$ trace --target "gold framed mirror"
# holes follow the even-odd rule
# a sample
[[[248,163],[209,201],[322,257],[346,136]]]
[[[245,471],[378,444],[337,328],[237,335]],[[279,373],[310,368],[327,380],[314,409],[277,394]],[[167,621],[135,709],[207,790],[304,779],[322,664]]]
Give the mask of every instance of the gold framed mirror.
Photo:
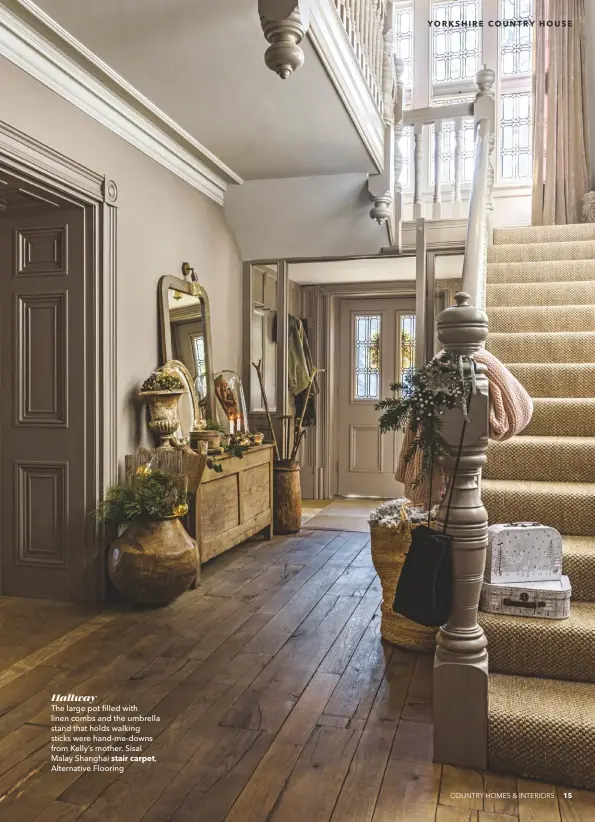
[[[200,420],[215,419],[216,411],[213,376],[211,331],[209,303],[207,293],[198,282],[170,276],[162,276],[159,281],[158,289],[161,339],[161,357],[163,365],[174,361],[182,364],[187,372],[198,399],[198,413],[195,424]]]

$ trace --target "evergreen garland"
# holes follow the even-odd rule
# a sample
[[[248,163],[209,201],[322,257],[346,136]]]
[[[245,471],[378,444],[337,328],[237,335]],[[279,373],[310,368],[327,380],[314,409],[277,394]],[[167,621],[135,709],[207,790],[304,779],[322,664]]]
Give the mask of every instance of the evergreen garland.
[[[385,398],[374,407],[383,412],[379,420],[381,432],[410,430],[415,435],[406,455],[408,462],[421,452],[421,472],[413,486],[418,487],[425,475],[430,474],[435,459],[448,452],[447,444],[442,434],[444,408],[450,409],[460,406],[467,419],[467,407],[464,384],[464,363],[468,362],[471,367],[472,391],[475,391],[475,362],[468,356],[453,356],[443,351],[422,367],[414,371],[409,384],[397,383],[391,385],[391,390],[399,392],[400,396]]]
[[[130,486],[116,485],[108,489],[105,499],[100,505],[97,512],[97,520],[117,524],[122,524],[142,517],[149,520],[162,520],[168,517],[184,515],[188,510],[187,495],[182,489],[176,477],[164,471],[151,469],[147,466],[138,468]]]

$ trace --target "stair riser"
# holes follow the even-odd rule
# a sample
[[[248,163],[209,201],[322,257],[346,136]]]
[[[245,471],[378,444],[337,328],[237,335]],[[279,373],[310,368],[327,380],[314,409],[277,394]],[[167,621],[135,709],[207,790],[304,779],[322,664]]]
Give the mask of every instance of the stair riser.
[[[497,307],[534,306],[546,305],[550,306],[591,305],[595,304],[595,281],[583,281],[572,284],[561,282],[493,285],[488,284],[486,292],[486,303],[488,314],[491,308]]]
[[[488,263],[505,262],[524,262],[570,260],[586,259],[591,260],[595,259],[595,241],[590,241],[580,242],[559,242],[535,244],[524,244],[492,245],[488,251]]]
[[[563,553],[563,573],[569,577],[572,588],[572,601],[587,602],[595,602],[595,537],[594,540],[594,546],[592,554],[581,553],[570,550]]]
[[[483,503],[487,510],[490,524],[520,521],[535,521],[556,528],[561,534],[583,536],[589,536],[594,529],[595,517],[595,496],[584,496],[575,498],[558,495],[551,496],[544,493],[538,496],[491,489],[484,486],[482,490]]]
[[[593,682],[595,678],[595,629],[572,630],[567,620],[544,620],[529,617],[513,619],[480,613],[478,617],[488,640],[490,672],[575,681]]]
[[[527,226],[511,228],[494,229],[494,244],[522,244],[552,242],[576,241],[595,240],[595,224],[589,223],[577,224],[545,226]]]
[[[490,308],[488,317],[490,333],[572,332],[595,331],[595,305],[568,307],[564,306],[543,308],[537,307],[522,307]]]
[[[487,267],[487,283],[492,284],[514,284],[523,283],[595,281],[595,260],[563,260],[561,261],[548,261],[516,263],[490,263]]]
[[[595,333],[591,332],[560,334],[550,334],[542,332],[533,334],[510,333],[500,334],[490,334],[487,343],[488,350],[502,361],[508,363],[595,363]]]
[[[529,424],[520,436],[547,437],[595,437],[595,400],[587,401],[545,399],[533,398],[533,416]]]
[[[575,445],[566,441],[560,442],[527,442],[523,436],[506,442],[491,441],[488,449],[487,462],[484,476],[488,479],[517,480],[561,482],[593,482],[595,467],[595,439],[586,447],[584,443]]]
[[[574,368],[564,365],[546,365],[511,363],[507,365],[513,374],[525,388],[531,397],[538,398],[558,397],[563,398],[573,398],[595,397],[595,366],[588,364]]]

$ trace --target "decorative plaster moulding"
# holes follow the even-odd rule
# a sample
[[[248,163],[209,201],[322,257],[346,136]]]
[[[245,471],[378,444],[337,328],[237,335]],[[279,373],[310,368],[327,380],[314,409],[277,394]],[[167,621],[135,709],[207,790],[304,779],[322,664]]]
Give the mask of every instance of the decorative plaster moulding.
[[[228,184],[242,184],[242,179],[70,34],[29,0],[4,0],[0,5],[0,54],[58,94],[214,201],[222,205]]]
[[[381,114],[371,94],[346,32],[332,0],[310,0],[310,22],[308,36],[339,95],[378,171],[382,172],[384,165],[384,125]]]

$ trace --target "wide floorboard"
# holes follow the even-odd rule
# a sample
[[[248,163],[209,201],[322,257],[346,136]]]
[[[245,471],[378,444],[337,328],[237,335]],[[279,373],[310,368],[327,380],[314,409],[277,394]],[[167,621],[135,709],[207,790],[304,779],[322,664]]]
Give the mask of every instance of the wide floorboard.
[[[97,612],[75,606],[6,599],[0,599],[0,818],[9,822],[366,822],[594,822],[595,794],[493,774],[432,764],[431,691],[431,658],[389,647],[379,639],[379,586],[370,561],[368,534],[305,529],[299,535],[242,545],[205,566],[201,587],[161,610],[141,610],[113,607]],[[154,739],[145,752],[157,756],[157,764],[128,766],[123,773],[51,773],[49,759],[49,702],[54,693],[92,694],[111,704],[136,704],[144,714],[159,716],[149,729]],[[544,800],[493,798],[517,792],[553,794]]]

